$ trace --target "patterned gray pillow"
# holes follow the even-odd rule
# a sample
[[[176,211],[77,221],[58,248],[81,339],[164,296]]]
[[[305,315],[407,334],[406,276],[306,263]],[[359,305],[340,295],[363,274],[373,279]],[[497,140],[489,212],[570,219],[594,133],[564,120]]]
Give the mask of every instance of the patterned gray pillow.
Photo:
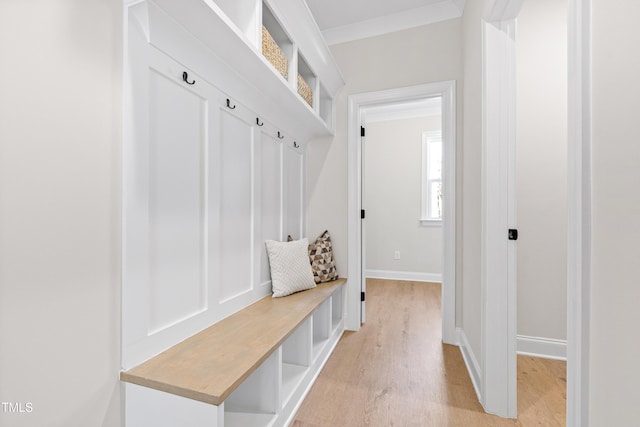
[[[331,281],[338,279],[338,275],[333,255],[331,239],[328,231],[326,229],[316,240],[315,242],[309,245],[308,252],[314,278],[315,284]],[[290,242],[294,241],[292,237],[288,235],[288,241]]]

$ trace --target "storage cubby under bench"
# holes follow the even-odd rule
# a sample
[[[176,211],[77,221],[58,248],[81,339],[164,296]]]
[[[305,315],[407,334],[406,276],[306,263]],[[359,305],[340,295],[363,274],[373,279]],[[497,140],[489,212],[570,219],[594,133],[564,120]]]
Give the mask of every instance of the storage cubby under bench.
[[[120,377],[125,384],[127,405],[126,422],[127,427],[143,426],[166,427],[187,425],[191,427],[276,426],[287,425],[344,331],[344,304],[346,279],[340,279],[282,298],[266,297],[177,344],[158,355],[129,370],[121,372]]]

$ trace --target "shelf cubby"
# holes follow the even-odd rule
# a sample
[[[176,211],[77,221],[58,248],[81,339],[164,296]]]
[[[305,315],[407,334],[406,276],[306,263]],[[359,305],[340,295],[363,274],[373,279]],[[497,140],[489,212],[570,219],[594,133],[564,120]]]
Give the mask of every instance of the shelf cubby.
[[[313,355],[314,359],[318,356],[329,339],[331,322],[330,315],[331,317],[331,304],[329,298],[317,308],[312,317],[313,329]]]
[[[262,6],[262,28],[261,39],[262,53],[277,72],[285,81],[289,82],[293,73],[292,70],[295,70],[295,58],[296,54],[293,42],[280,23],[268,7],[263,1]]]
[[[276,350],[246,379],[238,387],[224,402],[224,427],[238,427],[261,426],[267,425],[275,418],[279,408],[277,393],[272,392],[278,388],[279,358]]]
[[[308,372],[311,364],[311,338],[312,330],[310,317],[282,344],[282,394],[284,405],[288,402]]]
[[[218,6],[244,36],[254,44],[258,45],[259,35],[259,29],[256,24],[258,16],[260,12],[258,0],[215,0],[216,5]]]
[[[300,52],[298,52],[297,65],[297,79],[296,86],[297,92],[307,105],[312,109],[317,111],[317,106],[318,102],[317,95],[317,90],[318,82],[315,73],[312,71],[304,57]]]

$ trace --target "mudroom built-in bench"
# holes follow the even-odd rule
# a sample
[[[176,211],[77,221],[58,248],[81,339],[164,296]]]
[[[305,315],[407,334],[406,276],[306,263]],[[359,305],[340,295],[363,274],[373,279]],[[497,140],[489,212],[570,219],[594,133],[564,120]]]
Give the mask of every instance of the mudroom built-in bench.
[[[125,382],[127,400],[126,425],[164,427],[183,425],[194,427],[225,427],[274,426],[287,425],[344,331],[344,285],[347,279],[340,279],[282,298],[266,297],[172,347],[138,366],[121,373],[121,380]]]

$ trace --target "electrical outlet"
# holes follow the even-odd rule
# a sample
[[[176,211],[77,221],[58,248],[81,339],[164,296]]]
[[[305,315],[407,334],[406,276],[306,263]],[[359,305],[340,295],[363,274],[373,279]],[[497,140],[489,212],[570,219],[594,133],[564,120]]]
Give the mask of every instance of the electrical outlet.
[[[396,250],[395,252],[394,250],[394,259],[396,260],[400,260],[400,251]]]

